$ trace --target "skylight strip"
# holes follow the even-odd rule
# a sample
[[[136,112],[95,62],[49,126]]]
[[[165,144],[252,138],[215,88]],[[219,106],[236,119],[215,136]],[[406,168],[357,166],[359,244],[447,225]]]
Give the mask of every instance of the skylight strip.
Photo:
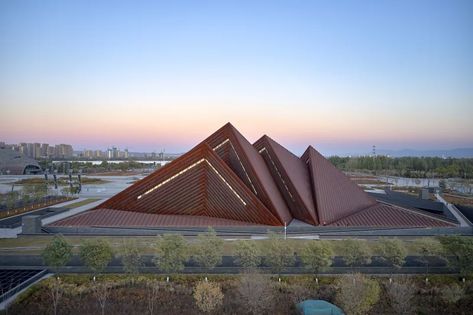
[[[290,191],[286,183],[278,169],[273,160],[271,156],[268,151],[267,151],[265,147],[259,151],[260,153],[264,151],[266,151],[266,153],[268,156],[273,166],[282,182],[286,190],[290,196],[293,201],[295,201],[293,196]]]
[[[203,158],[196,162],[165,180],[148,190],[144,193],[138,196],[137,199],[140,199],[144,196],[152,192],[161,187],[172,180],[183,174],[199,164],[205,161],[219,177],[228,187],[242,203],[246,207],[246,203],[241,197],[216,169],[207,159]]]
[[[223,141],[223,142],[219,144],[215,147],[213,149],[214,151],[218,149],[226,143],[230,141],[228,138],[227,139]]]
[[[148,194],[152,192],[165,184],[183,174],[199,164],[205,161],[207,161],[203,158],[177,173],[152,188],[148,190],[144,193],[138,196],[137,199],[141,199],[143,196]]]
[[[230,144],[241,166],[242,167],[245,174],[255,194],[256,196],[257,194],[257,192],[251,180],[251,179],[248,174],[240,158],[231,141],[230,140]]]
[[[238,154],[229,138],[228,138],[222,142],[212,149],[215,151],[226,143],[229,142],[242,168],[255,194],[257,195],[257,192],[246,170]]]
[[[209,161],[205,160],[207,163],[212,169],[220,178],[228,187],[242,203],[245,207],[246,205],[246,203],[241,197],[233,188],[225,179],[217,170]]]

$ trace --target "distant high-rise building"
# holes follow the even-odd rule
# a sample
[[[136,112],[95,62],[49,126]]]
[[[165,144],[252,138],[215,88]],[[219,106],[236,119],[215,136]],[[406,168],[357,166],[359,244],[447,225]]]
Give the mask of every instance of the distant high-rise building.
[[[119,149],[117,147],[113,147],[112,150],[113,151],[112,156],[114,159],[119,158]]]
[[[26,145],[27,149],[25,155],[29,157],[33,157],[34,151],[34,147],[33,143],[27,143]]]
[[[41,144],[39,143],[34,143],[33,146],[33,152],[32,157],[35,159],[37,159],[41,157]]]
[[[55,147],[53,146],[48,146],[47,151],[47,156],[50,157],[54,157],[55,153]]]
[[[49,144],[45,143],[44,142],[41,146],[41,156],[44,157],[48,157],[48,154]]]
[[[93,158],[94,156],[94,152],[91,150],[84,150],[82,155],[83,155],[84,158]]]
[[[65,144],[60,144],[55,146],[55,157],[60,158],[69,158],[73,157],[73,149],[71,145]]]

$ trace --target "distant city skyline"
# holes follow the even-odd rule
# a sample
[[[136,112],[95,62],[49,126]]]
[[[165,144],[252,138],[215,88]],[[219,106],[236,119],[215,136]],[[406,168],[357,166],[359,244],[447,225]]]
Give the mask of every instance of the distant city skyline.
[[[342,1],[236,1],[170,1],[19,1],[0,1],[0,136],[7,142],[71,143],[77,149],[100,149],[113,145],[130,151],[151,152],[165,148],[167,152],[184,153],[226,122],[231,122],[253,142],[266,133],[299,156],[309,143],[325,155],[369,154],[373,144],[380,149],[446,150],[473,147],[473,35],[473,0]]]
[[[152,157],[163,158],[163,156],[173,156],[183,154],[183,152],[175,151],[168,151],[164,148],[152,150],[128,150],[129,146],[121,147],[113,145],[94,148],[89,146],[81,147],[75,147],[69,144],[51,144],[43,142],[29,142],[13,143],[0,140],[0,149],[12,149],[32,158],[45,157],[78,157],[104,159],[122,159],[142,157]],[[325,156],[353,156],[382,155],[395,157],[406,156],[427,156],[450,157],[473,157],[473,147],[465,148],[439,149],[426,149],[422,150],[409,148],[398,149],[396,150],[376,147],[375,150],[372,145],[370,148],[365,148],[361,151],[346,151],[348,148],[343,148],[338,151],[331,150],[320,152]],[[301,152],[293,151],[294,154],[300,156]]]

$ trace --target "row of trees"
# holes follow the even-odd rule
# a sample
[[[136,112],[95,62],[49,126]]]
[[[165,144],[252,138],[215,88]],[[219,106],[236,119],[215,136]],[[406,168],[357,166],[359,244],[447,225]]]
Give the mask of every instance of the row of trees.
[[[190,246],[182,236],[177,234],[166,234],[157,238],[153,263],[164,273],[171,275],[181,272],[184,268],[185,264],[190,258],[207,271],[211,270],[222,262],[224,241],[210,228],[207,232],[199,235],[196,242]],[[255,269],[263,263],[271,268],[273,273],[279,274],[287,267],[293,266],[296,261],[296,254],[290,242],[273,233],[269,233],[268,240],[262,242],[263,249],[255,241],[243,240],[236,243],[233,252],[235,262],[244,270]],[[473,272],[473,239],[465,237],[452,236],[440,238],[440,242],[431,238],[421,238],[415,241],[414,246],[417,250],[418,257],[427,268],[429,273],[429,263],[431,256],[441,256],[449,260],[453,267],[457,268],[464,278]],[[308,271],[316,276],[323,270],[331,265],[334,257],[333,248],[329,242],[319,241],[309,241],[296,253],[303,265]],[[79,255],[84,264],[95,274],[102,273],[114,256],[112,248],[108,242],[102,239],[84,241],[80,246]],[[370,263],[373,256],[373,248],[367,245],[367,241],[349,239],[342,241],[343,253],[342,258],[346,265],[352,268],[353,273],[360,266]],[[394,271],[404,264],[407,254],[405,243],[395,238],[383,238],[377,242],[375,250],[377,257],[384,260]],[[42,255],[46,264],[56,270],[69,262],[72,257],[72,247],[62,235],[56,235],[45,249]],[[121,259],[125,272],[132,274],[138,274],[143,264],[143,260],[136,242],[128,240],[124,242],[118,254]]]
[[[419,178],[436,177],[445,178],[456,177],[473,179],[473,158],[448,158],[446,159],[438,157],[404,157],[392,158],[385,156],[380,156],[342,157],[334,156],[329,159],[336,167],[345,171],[350,171],[367,170],[372,171],[376,174],[380,173],[382,174],[389,173],[390,175]]]

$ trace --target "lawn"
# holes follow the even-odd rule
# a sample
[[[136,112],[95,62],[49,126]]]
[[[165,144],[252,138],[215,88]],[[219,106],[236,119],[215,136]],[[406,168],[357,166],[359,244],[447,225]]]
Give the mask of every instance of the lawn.
[[[32,178],[22,179],[12,183],[12,184],[19,185],[38,185],[51,184],[53,183],[52,176],[51,176],[47,182],[44,178]],[[110,181],[99,178],[92,178],[83,176],[82,175],[81,180],[82,185],[99,184],[104,184],[110,182]],[[69,185],[69,178],[67,177],[58,177],[58,185],[61,186],[65,186]],[[77,176],[73,176],[73,181],[77,181]]]

